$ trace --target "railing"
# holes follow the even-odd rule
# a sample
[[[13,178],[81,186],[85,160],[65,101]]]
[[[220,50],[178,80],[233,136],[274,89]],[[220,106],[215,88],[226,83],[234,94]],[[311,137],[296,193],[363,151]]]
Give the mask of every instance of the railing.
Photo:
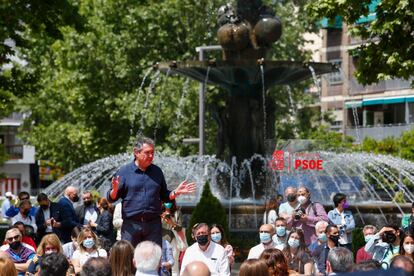
[[[11,159],[23,159],[23,145],[5,145],[5,149],[7,154],[10,160]]]
[[[412,82],[399,79],[394,79],[383,81],[381,81],[376,84],[364,86],[356,82],[356,81],[353,77],[350,83],[350,93],[351,95],[360,94],[365,94],[378,92],[385,91],[396,90],[407,89],[411,88],[411,83]]]
[[[360,142],[367,137],[373,138],[377,140],[381,140],[390,136],[399,137],[405,131],[410,130],[414,128],[414,124],[400,124],[398,125],[391,125],[371,126],[354,128],[346,128],[345,135],[353,137],[356,141],[359,136]],[[358,135],[357,133],[358,130]]]

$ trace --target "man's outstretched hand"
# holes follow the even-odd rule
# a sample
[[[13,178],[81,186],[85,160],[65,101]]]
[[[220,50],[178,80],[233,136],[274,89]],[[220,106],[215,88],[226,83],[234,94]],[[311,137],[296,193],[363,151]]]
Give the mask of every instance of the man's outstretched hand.
[[[188,183],[187,179],[186,181],[185,179],[182,183],[181,182],[177,188],[176,187],[175,193],[177,196],[183,194],[185,194],[194,193],[196,190],[197,189],[196,184],[195,182]]]

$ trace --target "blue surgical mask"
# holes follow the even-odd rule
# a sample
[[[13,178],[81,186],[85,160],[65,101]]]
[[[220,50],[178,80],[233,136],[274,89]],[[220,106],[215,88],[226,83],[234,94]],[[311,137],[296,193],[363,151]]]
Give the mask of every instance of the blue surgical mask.
[[[322,233],[318,235],[318,240],[320,240],[322,242],[326,242],[327,240],[327,238],[326,233]]]
[[[364,238],[366,243],[375,235],[366,235]]]
[[[211,238],[215,243],[219,243],[220,242],[222,238],[221,233],[213,233],[215,234],[211,234]]]
[[[94,240],[89,238],[87,240],[86,238],[83,242],[83,246],[88,249],[92,248],[95,244]]]
[[[173,203],[171,202],[167,202],[165,203],[164,204],[165,208],[170,209],[172,207]]]
[[[283,226],[278,226],[280,227],[276,227],[276,232],[277,236],[281,237],[285,236],[286,232],[286,228]]]
[[[261,243],[265,243],[265,244],[270,242],[271,241],[272,241],[270,233],[259,233],[260,237],[260,239]]]
[[[300,244],[299,240],[292,238],[291,237],[288,241],[289,246],[293,248],[298,248]]]

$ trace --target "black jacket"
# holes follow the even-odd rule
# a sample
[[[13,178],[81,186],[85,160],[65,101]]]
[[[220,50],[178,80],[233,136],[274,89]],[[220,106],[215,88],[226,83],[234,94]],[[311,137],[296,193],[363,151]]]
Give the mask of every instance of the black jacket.
[[[78,220],[80,224],[84,224],[85,215],[86,211],[86,207],[83,203],[82,205],[76,207],[75,212],[77,216]],[[99,210],[96,206],[96,204],[93,204],[93,206],[99,217]]]
[[[47,226],[46,225],[43,208],[38,207],[35,216],[37,228],[37,238],[40,240],[46,233]],[[61,206],[57,203],[53,202],[50,202],[49,211],[50,209],[50,218],[54,218],[56,222],[61,222],[62,218],[61,210]],[[61,238],[61,234],[58,228],[53,228],[53,232],[58,235],[59,238]]]

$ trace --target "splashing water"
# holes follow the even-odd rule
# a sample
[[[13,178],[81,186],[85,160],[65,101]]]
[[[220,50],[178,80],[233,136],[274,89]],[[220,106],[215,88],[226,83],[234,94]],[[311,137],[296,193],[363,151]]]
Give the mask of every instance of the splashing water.
[[[312,78],[317,89],[318,95],[321,96],[321,90],[320,83],[318,79],[315,71],[313,67],[311,66],[308,67],[311,72],[312,76]]]

